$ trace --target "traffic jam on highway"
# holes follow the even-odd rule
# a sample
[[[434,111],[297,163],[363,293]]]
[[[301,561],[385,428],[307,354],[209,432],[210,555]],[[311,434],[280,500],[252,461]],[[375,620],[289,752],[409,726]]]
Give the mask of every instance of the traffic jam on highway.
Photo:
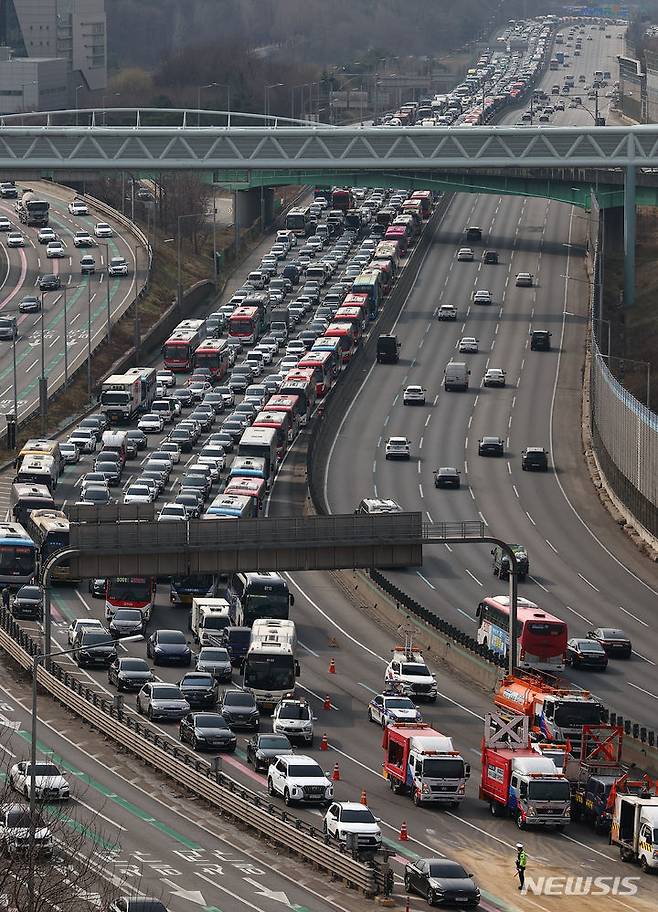
[[[51,596],[56,642],[70,653],[62,660],[101,692],[123,694],[125,708],[195,752],[222,755],[225,771],[257,792],[292,807],[333,839],[369,859],[384,846],[393,847],[396,883],[433,904],[479,905],[482,897],[472,870],[422,841],[412,853],[406,819],[395,822],[396,795],[410,804],[403,816],[440,809],[452,823],[459,815],[504,845],[517,842],[514,826],[551,841],[578,820],[589,824],[647,873],[658,867],[658,799],[649,778],[622,765],[623,728],[607,724],[607,706],[590,691],[560,677],[566,666],[593,671],[632,657],[633,643],[621,628],[591,624],[585,634],[571,637],[567,621],[522,595],[518,604],[516,674],[504,676],[491,701],[473,697],[468,743],[449,735],[442,719],[462,704],[444,700],[445,687],[414,633],[406,628],[381,665],[369,666],[350,697],[367,726],[368,751],[355,762],[377,780],[368,790],[379,806],[370,808],[366,788],[353,786],[348,748],[334,724],[341,711],[326,691],[349,672],[332,655],[325,675],[314,668],[325,657],[306,644],[308,619],[299,624],[301,593],[290,577],[271,572],[237,573],[225,577],[74,579],[66,561],[54,570]],[[12,616],[36,636],[45,620],[38,570],[43,560],[68,544],[67,505],[152,504],[156,522],[266,517],[281,470],[304,428],[316,417],[367,338],[377,335],[375,371],[381,379],[406,368],[401,328],[378,334],[377,323],[403,270],[414,267],[414,250],[443,200],[436,191],[336,187],[314,190],[313,200],[289,210],[270,250],[226,303],[207,315],[184,318],[165,341],[159,362],[106,378],[97,409],[60,440],[29,439],[17,457],[7,519],[2,528],[0,581]],[[462,296],[435,303],[430,327],[451,340],[453,355],[441,364],[437,389],[397,379],[400,406],[395,433],[380,431],[385,463],[417,457],[419,437],[403,427],[437,400],[475,388],[493,398],[509,390],[509,369],[489,345],[484,366],[479,314],[501,314],[509,286],[529,295],[538,287],[532,270],[508,271],[504,294],[493,290],[510,254],[474,220],[450,226],[452,271],[463,270]],[[579,104],[570,93],[577,84],[596,91],[610,81],[605,71],[583,74],[567,53],[554,54],[555,22],[547,20],[508,27],[495,50],[484,53],[452,93],[404,105],[382,121],[393,125],[482,124],[508,107],[545,100],[537,81],[551,77],[554,58],[571,69],[550,112],[545,104],[539,121]],[[503,657],[508,650],[509,597],[483,594],[477,607],[477,641]],[[40,801],[68,801],[77,788],[56,764],[43,762],[35,779]],[[468,483],[461,465],[432,465],[437,510]],[[522,471],[551,472],[551,454],[543,440],[528,439],[517,460]],[[365,513],[402,511],[399,501],[371,485],[349,508]],[[494,426],[477,440],[477,456],[495,463],[508,457],[509,437]],[[551,323],[530,321],[527,358],[541,358],[553,350]],[[564,39],[576,58],[596,25],[579,20],[563,25]],[[10,787],[29,798],[29,763],[17,760],[10,773]],[[505,553],[492,549],[492,574],[503,583],[511,571]],[[570,841],[611,861],[583,826]],[[514,543],[520,582],[532,579],[527,549]],[[46,257],[58,257],[56,237],[47,240]],[[6,822],[0,836],[11,846],[11,827]],[[76,247],[95,242],[78,232]]]

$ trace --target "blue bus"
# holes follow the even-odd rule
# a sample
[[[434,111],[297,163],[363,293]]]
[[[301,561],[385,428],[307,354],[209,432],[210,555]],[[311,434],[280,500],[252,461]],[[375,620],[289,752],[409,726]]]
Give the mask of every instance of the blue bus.
[[[0,527],[0,587],[19,587],[33,581],[37,572],[38,552],[37,546],[20,524],[12,522],[1,522]]]
[[[368,316],[369,320],[373,320],[377,317],[382,298],[383,286],[382,278],[379,271],[369,271],[361,274],[354,279],[351,290],[351,294],[363,294],[367,295],[367,302]]]
[[[218,590],[217,578],[211,574],[198,574],[190,576],[172,578],[170,582],[170,600],[173,605],[182,606],[191,606],[193,598],[215,597]]]

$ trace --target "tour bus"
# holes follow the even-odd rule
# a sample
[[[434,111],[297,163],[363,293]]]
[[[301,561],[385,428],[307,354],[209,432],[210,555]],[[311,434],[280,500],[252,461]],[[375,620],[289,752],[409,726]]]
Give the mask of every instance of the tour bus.
[[[285,228],[291,231],[298,237],[307,237],[311,235],[315,232],[316,222],[312,218],[308,207],[292,208],[286,215]]]
[[[411,198],[413,200],[420,200],[423,219],[429,219],[432,212],[432,194],[430,190],[417,190],[412,193]]]
[[[18,456],[19,462],[23,457],[40,456],[49,456],[53,458],[57,474],[61,475],[64,470],[65,466],[58,441],[54,440],[39,438],[31,438],[22,447]]]
[[[341,355],[340,340],[335,337],[320,336],[315,341],[309,353],[312,354],[326,352],[330,354],[331,358],[331,365],[332,381],[335,381],[339,375],[342,368],[342,360]]]
[[[216,496],[201,517],[205,520],[238,519],[245,519],[256,518],[257,512],[257,504],[252,496],[229,494],[224,493]]]
[[[249,647],[242,669],[244,689],[252,694],[258,706],[264,710],[272,710],[281,699],[294,693],[296,678],[300,673],[299,661],[295,657],[297,639],[294,621],[269,618],[263,618],[255,621],[252,628]]]
[[[13,483],[10,492],[10,508],[12,517],[16,522],[24,524],[31,510],[55,509],[55,504],[52,494],[46,485],[37,484]]]
[[[338,309],[334,317],[335,324],[344,323],[348,323],[352,324],[354,331],[354,342],[356,347],[359,344],[364,330],[364,321],[362,311],[360,307],[343,306]]]
[[[190,372],[194,366],[194,353],[201,342],[205,337],[205,320],[186,320],[179,323],[163,346],[164,366],[172,371],[181,372]]]
[[[252,292],[241,302],[241,306],[246,307],[256,307],[259,312],[259,337],[266,334],[269,330],[271,321],[271,302],[268,292]]]
[[[347,364],[351,359],[354,353],[356,345],[356,330],[354,326],[351,322],[335,322],[330,324],[324,335],[330,337],[336,337],[340,339],[341,353],[341,359],[343,364]]]
[[[334,356],[332,352],[324,352],[311,349],[298,363],[298,368],[311,368],[315,371],[316,392],[318,398],[322,398],[328,393],[332,386],[333,380],[333,372]]]
[[[261,457],[247,457],[235,456],[231,462],[227,479],[227,481],[235,477],[244,477],[257,478],[267,480],[267,472],[265,459]]]
[[[256,343],[260,337],[261,320],[259,308],[255,306],[243,306],[241,305],[230,315],[228,333],[229,337],[239,339],[243,345],[250,345]]]
[[[423,227],[422,218],[418,212],[414,210],[404,210],[396,218],[392,224],[392,228],[403,224],[407,228],[409,237],[409,246],[413,241],[419,235]]]
[[[20,524],[12,522],[0,522],[0,586],[15,588],[31,583],[34,579],[37,567],[38,549],[35,543]]]
[[[289,619],[289,609],[294,603],[294,597],[289,591],[288,586],[281,576],[273,572],[266,571],[257,573],[233,573],[230,579],[225,596],[233,608],[236,626],[252,627],[254,621],[263,618],[271,618],[285,620]]]
[[[255,418],[251,427],[270,427],[275,429],[276,433],[277,455],[280,464],[287,452],[290,427],[290,419],[287,413],[283,411],[274,411],[262,410]]]
[[[263,409],[268,412],[283,412],[288,415],[289,422],[288,439],[289,443],[293,441],[298,432],[301,421],[301,417],[305,410],[305,405],[302,399],[298,395],[278,393],[270,397]]]
[[[378,314],[382,296],[382,280],[379,272],[370,271],[364,272],[355,278],[352,284],[351,292],[355,294],[363,294],[367,295],[368,305],[368,316],[369,320],[374,320]]]
[[[245,496],[250,497],[255,501],[256,507],[256,516],[263,507],[266,491],[266,480],[258,478],[239,476],[234,476],[228,480],[228,482],[223,493],[227,496]]]
[[[237,455],[242,456],[261,458],[265,459],[267,474],[266,482],[269,487],[273,481],[277,466],[277,449],[276,432],[274,428],[262,427],[258,428],[247,427],[239,440]]]
[[[384,238],[385,241],[393,241],[397,242],[400,256],[403,257],[407,255],[408,251],[408,236],[404,225],[391,225],[386,230]]]
[[[211,574],[196,574],[191,576],[175,577],[170,580],[170,600],[173,605],[186,607],[191,606],[193,598],[212,598],[216,596],[218,590],[216,577]]]
[[[40,561],[42,566],[55,552],[69,547],[69,520],[65,513],[58,509],[34,509],[25,520],[25,528],[28,533],[39,549]],[[50,577],[53,582],[78,583],[81,578],[72,576],[70,562],[66,560],[57,564],[51,572]]]
[[[332,190],[331,201],[331,209],[335,210],[339,210],[346,214],[354,205],[354,201],[351,189],[347,188],[335,188]]]
[[[517,664],[519,668],[539,671],[558,672],[564,670],[568,633],[566,622],[543,611],[534,603],[520,596],[517,601]],[[477,611],[478,622],[477,641],[505,657],[509,647],[509,624],[510,600],[508,596],[494,596],[485,598],[478,606]]]
[[[220,383],[225,376],[229,368],[230,351],[226,339],[205,339],[197,348],[194,354],[195,367],[209,369],[216,383]]]
[[[15,482],[38,485],[45,485],[52,493],[56,488],[58,483],[59,475],[54,457],[43,455],[30,455],[23,458],[15,478]]]
[[[305,426],[310,418],[317,399],[316,385],[312,369],[305,369],[295,368],[286,375],[279,388],[279,394],[287,394],[297,396],[301,400],[299,416],[299,426]]]
[[[400,260],[399,245],[397,241],[384,240],[379,242],[374,252],[373,257],[374,261],[387,261],[391,264],[391,268],[393,277],[397,276],[400,266]]]
[[[388,294],[392,288],[394,279],[390,260],[384,259],[373,258],[368,267],[379,272],[382,280],[382,293],[384,296]]]
[[[119,608],[132,608],[139,609],[147,621],[150,619],[156,595],[156,579],[152,577],[127,577],[107,578],[105,585],[105,619],[111,619]]]

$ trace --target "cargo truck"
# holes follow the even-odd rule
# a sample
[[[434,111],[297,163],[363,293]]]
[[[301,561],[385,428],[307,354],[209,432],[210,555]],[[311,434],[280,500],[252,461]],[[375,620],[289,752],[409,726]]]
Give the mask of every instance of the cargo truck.
[[[218,645],[222,629],[231,625],[231,614],[229,602],[222,598],[193,597],[189,624],[194,641],[203,646],[209,646]]]
[[[611,830],[611,844],[619,846],[621,861],[636,861],[646,873],[655,872],[658,867],[658,796],[647,794],[646,796],[628,795],[616,795]]]
[[[142,398],[142,380],[137,374],[119,374],[110,376],[107,380],[103,382],[100,397],[100,409],[111,423],[128,423],[139,411]]]
[[[516,716],[509,721],[494,713],[485,715],[485,726],[482,747],[482,770],[479,796],[481,800],[488,802],[492,816],[510,816],[515,818],[519,829],[538,826],[562,830],[570,821],[571,794],[569,781],[550,758],[542,755],[533,749],[530,742],[528,720],[525,716]]]
[[[410,795],[416,806],[428,803],[441,804],[456,807],[464,798],[466,781],[470,775],[470,764],[466,763],[460,753],[454,749],[452,739],[433,729],[429,724],[415,722],[401,723],[385,727],[383,740],[384,760],[384,775],[394,793]]]

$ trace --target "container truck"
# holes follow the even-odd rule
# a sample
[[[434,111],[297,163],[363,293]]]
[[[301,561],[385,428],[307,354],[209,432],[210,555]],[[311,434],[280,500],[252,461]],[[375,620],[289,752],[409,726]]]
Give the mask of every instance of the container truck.
[[[142,394],[142,380],[137,374],[120,374],[111,376],[103,382],[100,397],[100,409],[106,416],[109,422],[116,423],[127,423],[137,414],[141,406]]]
[[[464,798],[466,781],[470,775],[470,764],[466,763],[460,753],[454,749],[452,739],[433,729],[430,724],[414,722],[402,723],[385,727],[383,740],[384,760],[383,771],[392,791],[397,794],[409,794],[417,807],[426,803],[442,804],[456,807]]]
[[[571,794],[569,780],[556,766],[553,760],[536,752],[530,744],[528,717],[518,715],[509,721],[494,713],[485,715],[485,726],[482,747],[482,769],[479,796],[481,800],[488,802],[492,816],[513,816],[519,829],[540,826],[562,830],[570,821]]]
[[[621,860],[637,862],[646,873],[655,872],[658,867],[658,796],[647,793],[643,795],[616,795],[611,830],[611,844],[619,846]]]

